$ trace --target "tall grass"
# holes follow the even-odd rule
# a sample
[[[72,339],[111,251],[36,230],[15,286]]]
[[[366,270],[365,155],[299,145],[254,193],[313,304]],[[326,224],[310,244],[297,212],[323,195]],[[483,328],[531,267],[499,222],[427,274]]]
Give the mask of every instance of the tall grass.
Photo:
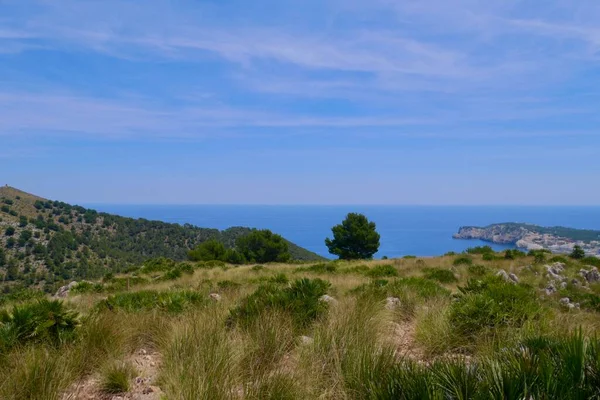
[[[163,362],[160,380],[162,388],[168,398],[193,400],[198,399],[212,400],[229,399],[233,397],[236,390],[235,382],[238,375],[236,364],[237,353],[233,341],[225,326],[225,319],[223,313],[216,310],[209,310],[208,312],[191,314],[173,326],[171,336],[162,347],[163,357]]]

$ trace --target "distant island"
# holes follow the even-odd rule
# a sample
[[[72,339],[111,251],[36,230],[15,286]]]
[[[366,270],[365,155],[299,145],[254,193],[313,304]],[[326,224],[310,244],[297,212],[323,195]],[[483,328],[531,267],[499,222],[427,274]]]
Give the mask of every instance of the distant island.
[[[544,227],[532,224],[514,223],[501,223],[489,225],[484,227],[470,226],[461,227],[457,233],[452,236],[456,239],[477,239],[498,244],[513,244],[521,249],[532,250],[546,249],[556,253],[570,253],[575,245],[581,246],[588,255],[600,256],[600,230],[587,230],[562,227]]]

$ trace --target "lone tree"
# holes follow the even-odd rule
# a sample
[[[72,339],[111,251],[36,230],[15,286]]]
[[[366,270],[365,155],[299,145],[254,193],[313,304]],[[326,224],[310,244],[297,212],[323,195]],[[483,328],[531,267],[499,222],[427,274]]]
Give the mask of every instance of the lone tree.
[[[585,252],[581,246],[577,245],[575,245],[570,255],[571,258],[576,259],[581,259],[585,257]]]
[[[330,253],[336,255],[341,259],[370,259],[378,250],[380,243],[380,236],[376,229],[376,224],[368,220],[364,215],[356,213],[349,213],[342,223],[332,227],[333,239],[327,238],[325,241]]]

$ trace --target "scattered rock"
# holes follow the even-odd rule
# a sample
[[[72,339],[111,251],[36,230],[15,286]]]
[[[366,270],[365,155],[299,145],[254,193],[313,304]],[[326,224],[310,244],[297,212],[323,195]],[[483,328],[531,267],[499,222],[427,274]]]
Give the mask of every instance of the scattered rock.
[[[591,283],[594,282],[599,282],[600,280],[600,272],[599,272],[597,267],[593,267],[589,270],[583,269],[581,269],[579,273],[586,281]]]
[[[518,283],[519,282],[519,278],[513,273],[511,273],[508,275],[511,280],[515,283]]]
[[[559,300],[559,303],[563,305],[567,305],[570,304],[570,299],[568,297],[564,297]]]
[[[505,270],[501,269],[496,274],[496,276],[498,276],[505,280],[507,282],[509,282],[514,283],[509,276],[509,275]]]
[[[581,282],[577,279],[573,278],[575,279],[572,279],[571,284],[577,287],[581,286]]]
[[[545,267],[547,274],[550,278],[555,280],[562,281],[566,279],[566,278],[561,275],[560,275],[564,270],[564,268],[565,264],[558,262],[555,263],[551,265],[546,265]]]
[[[143,389],[142,394],[149,394],[154,392],[154,389],[151,387],[147,387]]]
[[[550,282],[545,289],[546,296],[547,295],[551,295],[557,291],[556,286],[555,288],[554,282]]]
[[[393,297],[389,297],[387,298],[386,299],[386,303],[385,308],[389,310],[393,310],[398,308],[400,306],[401,302],[399,298]]]
[[[67,285],[60,287],[54,296],[56,297],[63,298],[67,297],[70,291],[73,287],[77,286],[78,282],[74,281],[72,281]]]
[[[221,295],[220,295],[217,293],[210,293],[209,295],[210,299],[217,302],[221,301]]]
[[[564,281],[560,283],[561,290],[562,289],[566,289],[568,284],[566,283],[568,282]]]
[[[328,295],[324,295],[319,298],[319,302],[320,301],[330,304],[335,305],[339,302],[336,299]]]

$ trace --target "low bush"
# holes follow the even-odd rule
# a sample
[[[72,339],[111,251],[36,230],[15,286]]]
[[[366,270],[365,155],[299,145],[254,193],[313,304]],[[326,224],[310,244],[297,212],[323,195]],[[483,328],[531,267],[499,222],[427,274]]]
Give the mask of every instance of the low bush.
[[[424,268],[423,273],[425,278],[437,281],[441,283],[450,283],[458,281],[458,280],[452,271],[448,269],[438,268]]]
[[[389,277],[394,277],[399,275],[397,270],[391,265],[377,265],[364,274],[372,278]]]
[[[261,265],[256,265],[252,267],[251,270],[255,272],[263,271],[265,268],[265,266]]]
[[[370,270],[370,269],[367,265],[361,264],[359,265],[358,265],[343,269],[342,272],[346,274],[355,274],[366,275]]]
[[[169,270],[176,266],[177,262],[171,259],[161,257],[147,260],[143,263],[142,269],[141,267],[140,272],[144,273],[161,272]]]
[[[188,290],[155,291],[150,290],[143,291],[120,293],[111,296],[99,303],[99,307],[113,310],[118,309],[128,312],[137,312],[155,309],[167,312],[176,313],[182,312],[188,308],[201,306],[207,304],[206,296],[204,296],[199,292]]]
[[[73,338],[78,322],[78,314],[68,309],[62,301],[42,299],[34,302],[14,306],[9,310],[0,310],[0,351],[5,351],[17,345],[29,342],[46,342],[57,345]]]
[[[284,288],[274,284],[264,284],[258,287],[256,291],[245,298],[240,305],[230,310],[228,321],[229,325],[239,324],[244,327],[248,327],[262,312],[270,310],[289,313],[296,327],[304,328],[327,311],[327,303],[318,299],[326,293],[330,286],[329,282],[319,279],[309,279],[305,278],[296,280],[289,286]]]
[[[472,265],[467,268],[468,273],[473,276],[481,277],[485,275],[490,272],[488,268],[486,266],[479,264],[475,265]]]
[[[102,293],[105,289],[104,285],[100,283],[95,283],[84,281],[80,282],[69,291],[69,294],[73,294],[96,293]]]
[[[485,261],[492,261],[496,259],[497,257],[495,253],[485,253],[484,255],[483,253],[482,259]]]
[[[570,261],[566,258],[562,256],[555,256],[551,258],[550,257],[549,262],[553,263],[558,262],[566,264],[570,263],[568,262]]]
[[[494,253],[494,251],[491,246],[485,245],[487,246],[481,246],[471,247],[466,249],[465,252],[469,254],[481,254],[479,255]]]
[[[459,288],[461,294],[451,306],[450,315],[450,321],[458,332],[463,335],[472,336],[485,329],[493,329],[505,327],[520,327],[527,321],[538,317],[542,310],[534,289],[526,284],[511,284],[496,276],[492,276],[481,280],[470,279],[466,285]]]
[[[329,262],[331,263],[320,263],[305,267],[296,268],[294,272],[297,273],[305,272],[309,272],[317,274],[333,274],[338,272],[338,267],[335,263]]]
[[[135,375],[135,371],[131,364],[123,362],[109,364],[102,372],[100,383],[100,387],[103,392],[109,394],[115,394],[127,392],[130,388],[130,381]]]
[[[277,284],[286,284],[290,281],[289,280],[286,274],[282,273],[278,273],[278,274],[272,276],[267,279],[267,282],[269,282]]]
[[[589,265],[593,266],[600,267],[600,258],[592,256],[588,256],[580,260],[581,263],[585,265]]]
[[[454,266],[465,265],[472,265],[473,261],[472,257],[467,255],[461,255],[463,256],[459,256],[453,260],[453,264]]]
[[[527,255],[523,252],[517,249],[506,249],[504,253],[504,259],[511,260],[524,257]]]

